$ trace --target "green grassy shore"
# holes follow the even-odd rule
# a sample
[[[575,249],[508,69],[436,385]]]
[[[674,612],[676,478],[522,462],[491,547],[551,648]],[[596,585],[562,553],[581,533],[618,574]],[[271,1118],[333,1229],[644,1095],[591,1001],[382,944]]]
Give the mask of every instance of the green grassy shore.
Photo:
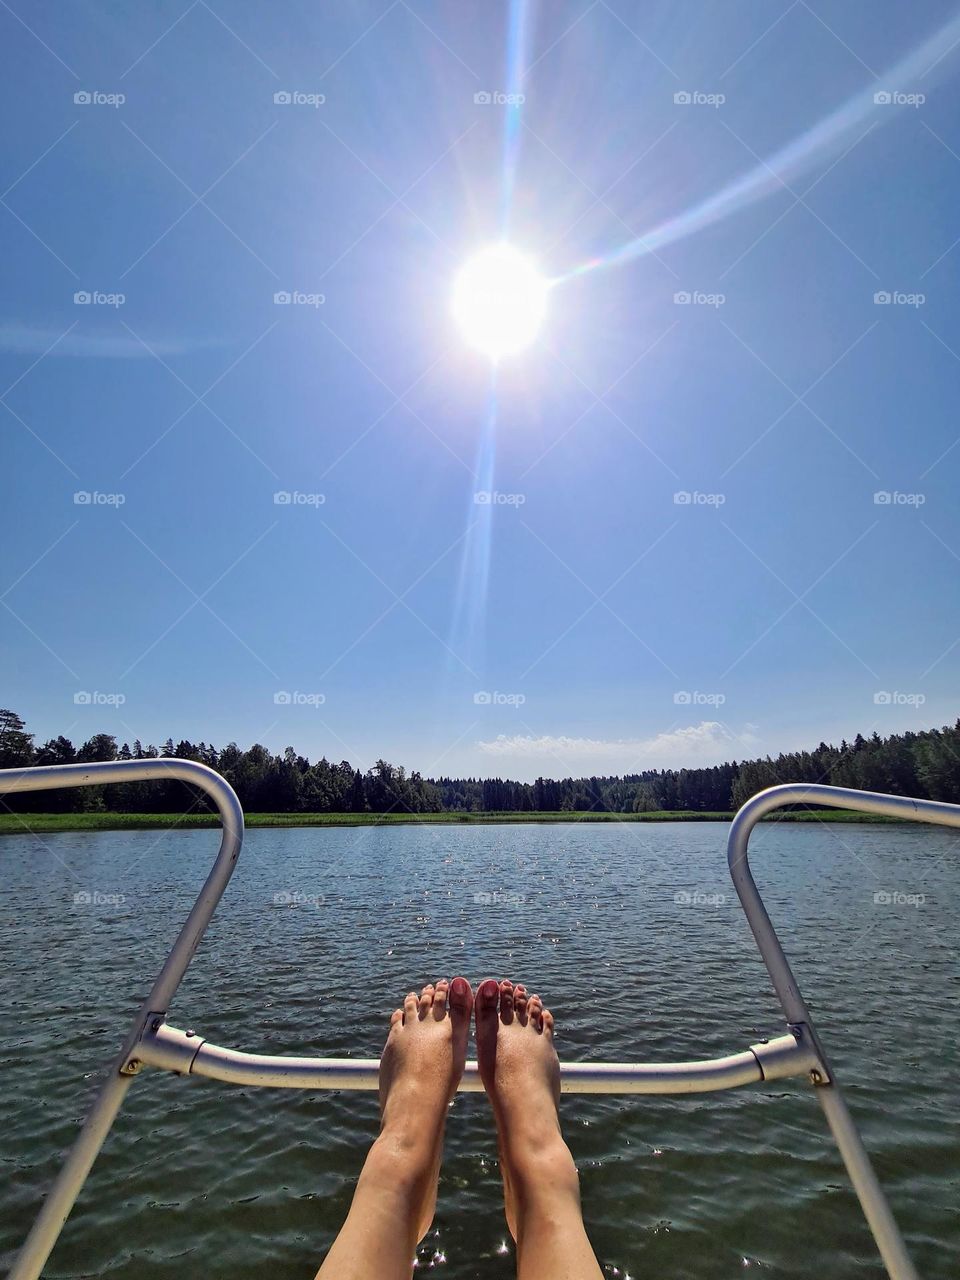
[[[732,812],[658,811],[630,814],[586,812],[491,812],[452,812],[421,814],[394,813],[361,815],[353,813],[247,813],[245,819],[247,828],[330,827],[372,825],[435,824],[571,823],[730,821]],[[218,815],[205,813],[161,814],[95,812],[62,814],[0,813],[0,834],[75,832],[167,828],[211,828],[220,826]],[[779,812],[767,821],[884,822],[888,819],[841,810]]]

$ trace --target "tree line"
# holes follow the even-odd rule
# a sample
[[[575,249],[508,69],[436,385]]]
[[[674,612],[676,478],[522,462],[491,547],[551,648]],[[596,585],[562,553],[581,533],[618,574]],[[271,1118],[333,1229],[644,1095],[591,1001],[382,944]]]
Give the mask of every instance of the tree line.
[[[0,768],[167,757],[194,760],[213,767],[231,783],[246,811],[276,813],[579,812],[630,813],[664,811],[726,812],[737,808],[758,791],[781,782],[821,783],[960,803],[960,724],[881,738],[877,733],[835,746],[821,742],[815,749],[702,768],[649,770],[629,775],[537,780],[532,784],[497,778],[426,778],[380,759],[364,773],[346,760],[335,763],[323,758],[313,763],[289,746],[278,756],[259,743],[244,751],[233,742],[220,749],[206,743],[167,740],[162,746],[117,744],[115,736],[99,732],[77,747],[62,734],[37,746],[23,719],[13,711],[0,709]],[[2,807],[23,812],[176,812],[208,806],[205,796],[185,784],[173,780],[9,795]]]

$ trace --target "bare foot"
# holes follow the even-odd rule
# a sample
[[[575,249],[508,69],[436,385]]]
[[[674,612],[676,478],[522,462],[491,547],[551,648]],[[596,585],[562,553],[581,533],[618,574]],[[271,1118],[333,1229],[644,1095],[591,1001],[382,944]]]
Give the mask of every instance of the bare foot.
[[[481,984],[476,997],[476,1028],[479,1070],[496,1117],[508,1226],[515,1240],[520,1240],[525,1206],[538,1195],[573,1196],[579,1205],[579,1189],[575,1166],[561,1135],[558,1111],[560,1088],[559,1060],[553,1042],[554,1019],[537,995],[529,995],[523,985],[489,979]]]
[[[447,1109],[457,1089],[464,1070],[473,994],[467,979],[457,976],[450,984],[445,980],[424,987],[419,997],[412,991],[406,997],[402,1008],[394,1011],[380,1064],[379,1083],[381,1114],[381,1133],[377,1143],[387,1155],[395,1177],[399,1174],[413,1198],[418,1240],[427,1232],[433,1218]]]
[[[347,1218],[320,1269],[316,1280],[409,1280],[415,1247],[429,1229],[434,1212],[447,1109],[464,1070],[473,994],[467,979],[459,977],[424,987],[419,997],[412,991],[392,1016],[379,1070],[381,1130],[365,1159]]]

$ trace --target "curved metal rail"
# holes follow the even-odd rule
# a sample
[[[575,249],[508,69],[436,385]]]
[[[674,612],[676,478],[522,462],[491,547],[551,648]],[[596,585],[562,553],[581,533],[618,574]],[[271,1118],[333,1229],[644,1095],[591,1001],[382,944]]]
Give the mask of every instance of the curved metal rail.
[[[9,1280],[37,1280],[114,1121],[134,1076],[125,1068],[146,1027],[164,1016],[231,876],[240,853],[244,829],[243,812],[235,792],[221,776],[203,764],[185,760],[166,759],[53,766],[0,772],[0,794],[139,781],[180,780],[201,788],[216,804],[222,823],[222,839],[215,862],[165,962],[140,1010],[71,1150],[51,1188],[9,1274]]]
[[[565,1093],[670,1094],[698,1093],[729,1088],[811,1072],[819,1065],[811,1045],[792,1033],[751,1046],[747,1051],[711,1060],[662,1064],[632,1063],[561,1063],[561,1091]],[[258,1055],[213,1045],[197,1035],[163,1023],[147,1029],[136,1050],[138,1063],[235,1084],[278,1088],[374,1090],[378,1089],[379,1059],[345,1059]],[[468,1061],[459,1089],[468,1092],[483,1092],[476,1061]]]
[[[760,820],[780,807],[798,804],[849,809],[897,819],[960,827],[960,806],[937,802],[814,784],[784,784],[760,792],[743,805],[734,818],[728,840],[728,864],[733,883],[789,1024],[806,1029],[823,1065],[814,1079],[815,1090],[891,1280],[919,1280],[852,1118],[813,1027],[809,1012],[755,883],[748,861],[748,845],[751,833]]]
[[[216,803],[224,827],[220,848],[212,869],[146,1000],[140,1009],[106,1080],[9,1274],[9,1280],[37,1280],[131,1083],[146,1065],[235,1084],[290,1088],[369,1090],[377,1088],[378,1060],[305,1058],[253,1054],[212,1045],[202,1037],[166,1024],[166,1011],[234,869],[243,839],[243,814],[237,797],[226,781],[208,767],[191,761],[162,759],[0,771],[0,793],[176,778],[201,788]],[[786,1015],[787,1034],[750,1046],[746,1051],[712,1060],[663,1064],[564,1063],[561,1067],[561,1089],[565,1093],[690,1094],[803,1075],[813,1083],[891,1280],[917,1280],[917,1276],[812,1025],[808,1011],[751,874],[747,856],[748,838],[759,820],[781,806],[801,803],[853,809],[893,817],[960,827],[960,806],[816,785],[776,786],[753,797],[733,819],[728,844],[728,862],[733,882]],[[472,1092],[482,1089],[475,1062],[468,1062],[461,1089]]]

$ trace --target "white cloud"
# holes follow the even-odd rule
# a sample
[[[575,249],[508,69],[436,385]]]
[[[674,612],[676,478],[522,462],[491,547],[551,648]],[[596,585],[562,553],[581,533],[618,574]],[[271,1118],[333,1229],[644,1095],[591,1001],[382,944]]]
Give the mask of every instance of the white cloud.
[[[477,742],[478,749],[486,756],[514,763],[526,773],[534,763],[546,773],[555,776],[561,771],[573,774],[602,772],[609,774],[631,773],[653,768],[674,767],[698,767],[716,764],[742,756],[756,741],[750,726],[744,734],[736,734],[718,721],[703,721],[698,724],[661,733],[645,739],[622,739],[608,740],[560,735],[498,735],[494,740]]]

